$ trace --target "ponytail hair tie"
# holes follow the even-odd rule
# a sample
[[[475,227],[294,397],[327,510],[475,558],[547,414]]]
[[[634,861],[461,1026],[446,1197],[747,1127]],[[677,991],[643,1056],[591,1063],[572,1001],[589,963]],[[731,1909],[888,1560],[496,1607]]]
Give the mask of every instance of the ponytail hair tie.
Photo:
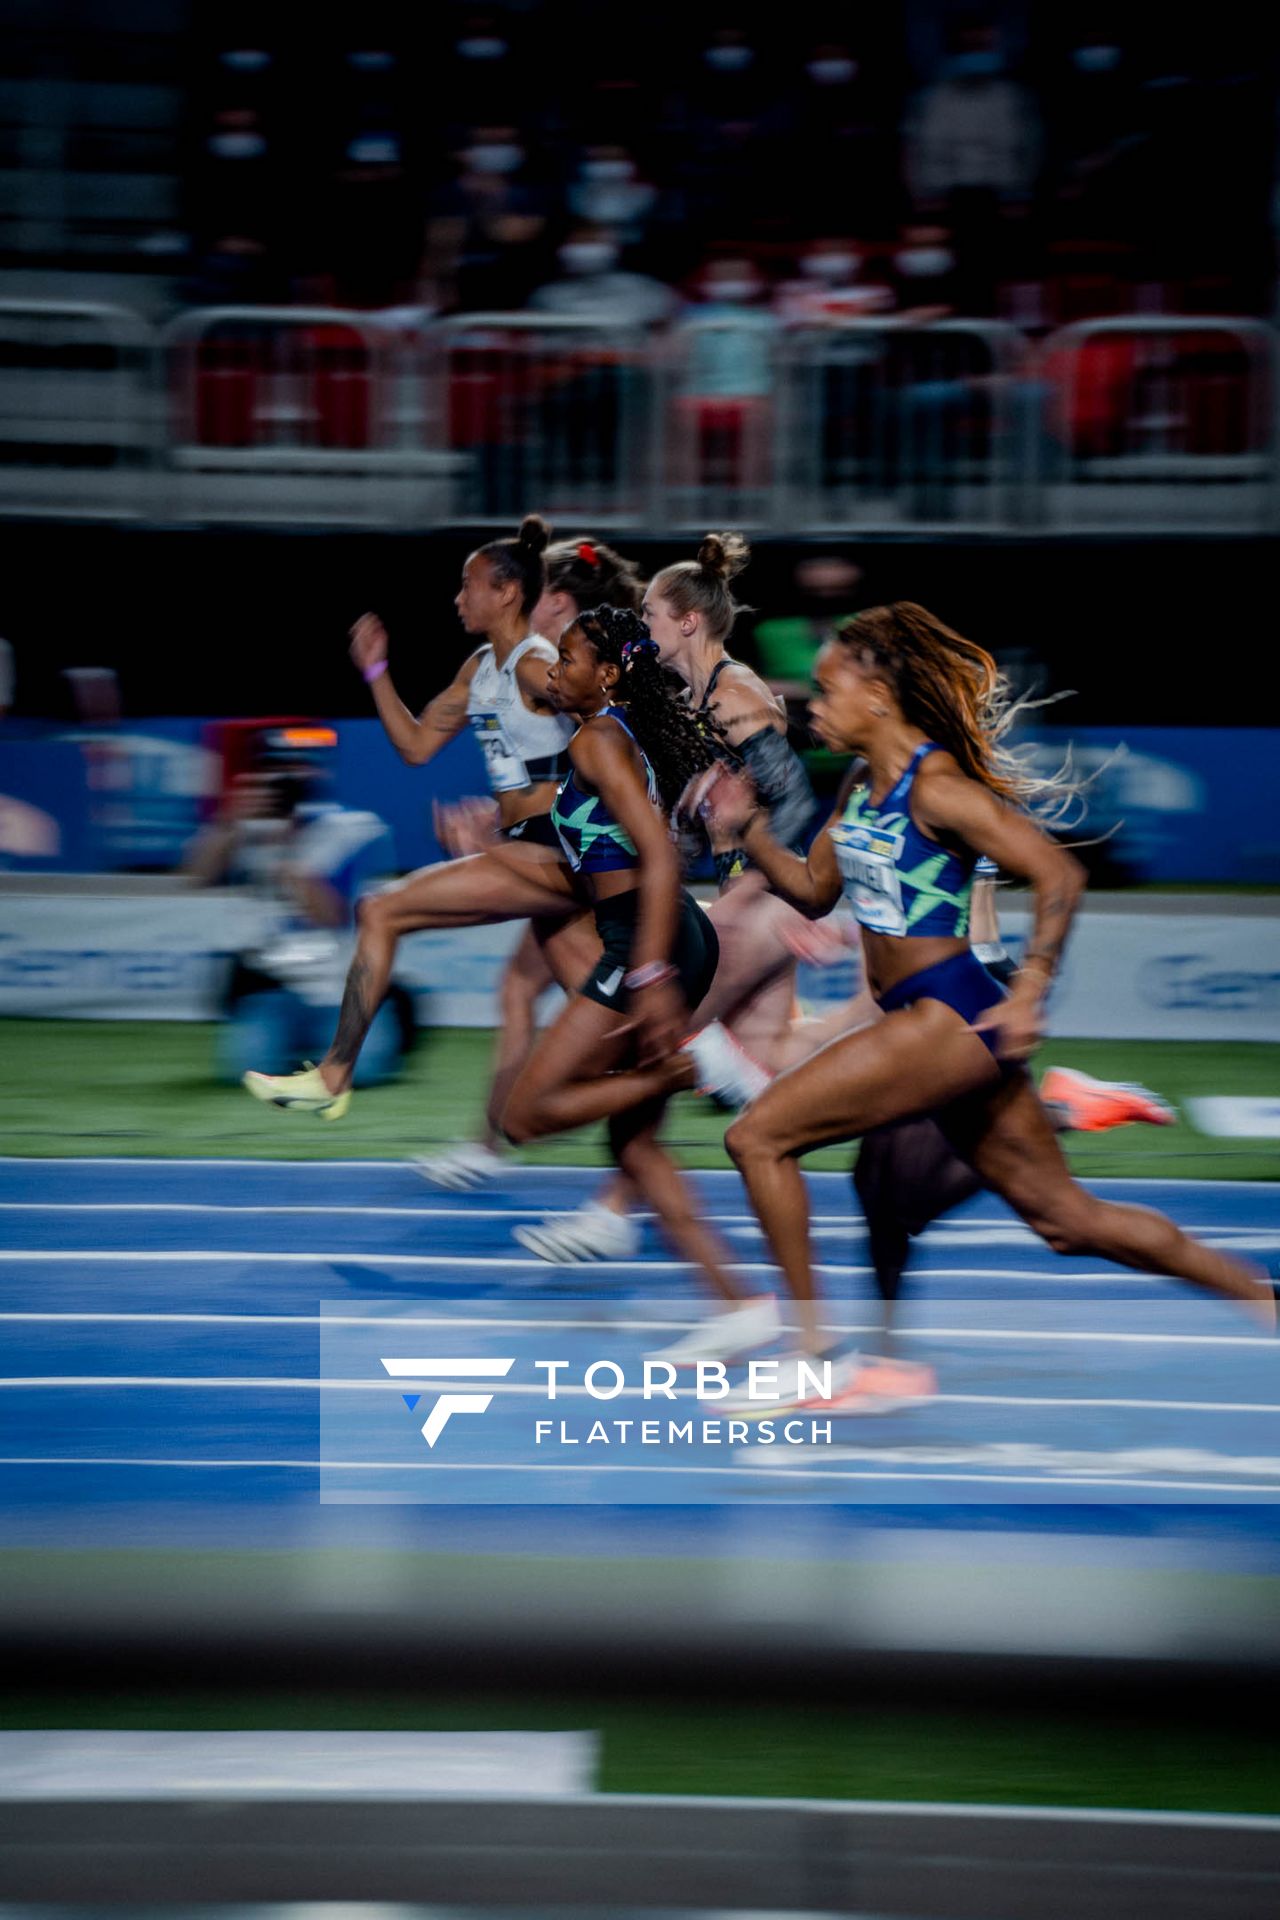
[[[651,655],[657,657],[659,650],[657,642],[646,633],[624,643],[621,650],[622,661],[625,665],[638,655]]]
[[[587,565],[593,569],[598,568],[600,563],[598,552],[592,543],[585,541],[579,544],[577,548],[578,557]]]

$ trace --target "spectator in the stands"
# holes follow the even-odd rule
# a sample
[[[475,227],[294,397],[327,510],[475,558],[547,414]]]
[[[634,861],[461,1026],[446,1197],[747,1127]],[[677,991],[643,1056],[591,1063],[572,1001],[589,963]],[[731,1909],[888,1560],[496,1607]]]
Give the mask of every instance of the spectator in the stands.
[[[683,335],[681,391],[701,399],[761,399],[771,394],[773,386],[772,340],[780,324],[767,305],[767,283],[753,260],[743,255],[709,260],[694,279],[695,302],[682,315],[676,337]],[[709,328],[701,323],[711,320],[730,323]]]
[[[883,71],[876,71],[848,40],[817,40],[806,49],[797,78],[768,117],[768,134],[776,199],[789,213],[793,223],[798,213],[811,233],[848,224],[861,232],[880,233],[896,225],[901,191],[897,171],[895,94]],[[796,183],[802,183],[802,202],[796,206]]]
[[[612,230],[584,222],[570,230],[557,251],[558,276],[535,290],[527,304],[536,311],[592,320],[604,326],[647,327],[663,323],[672,317],[680,304],[674,289],[647,275],[627,270],[621,264],[621,247]]]
[[[774,309],[780,319],[788,325],[816,326],[888,313],[895,303],[890,278],[877,266],[868,261],[862,245],[848,235],[820,236],[805,245],[798,256],[798,276],[782,283],[775,292]]]
[[[1041,119],[1034,96],[1010,73],[999,29],[984,19],[957,28],[941,75],[912,102],[905,124],[903,156],[906,182],[919,218],[945,218],[954,237],[959,305],[968,313],[993,312],[997,280],[1010,274],[1019,262],[1022,220],[1028,215],[1039,178],[1044,140]]]
[[[612,229],[624,246],[633,246],[643,239],[647,223],[656,211],[659,197],[657,186],[642,177],[635,159],[625,146],[618,144],[599,144],[586,148],[567,191],[567,206],[574,220]]]
[[[456,158],[457,178],[434,198],[427,227],[427,272],[439,291],[439,306],[465,311],[508,310],[521,306],[538,278],[546,220],[546,196],[531,179],[526,147],[519,129],[512,125],[479,125],[472,128]]]

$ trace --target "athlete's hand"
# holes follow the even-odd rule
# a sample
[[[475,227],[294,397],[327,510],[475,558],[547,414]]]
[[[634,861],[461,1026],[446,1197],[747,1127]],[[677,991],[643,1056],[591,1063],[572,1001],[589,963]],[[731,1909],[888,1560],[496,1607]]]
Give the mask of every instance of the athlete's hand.
[[[680,989],[674,980],[666,980],[635,990],[631,1002],[637,1025],[637,1041],[639,1064],[643,1067],[655,1065],[672,1055],[681,1045],[689,1030],[689,1017]]]
[[[499,815],[496,803],[487,799],[469,798],[453,803],[433,802],[432,817],[436,837],[449,855],[457,857],[488,851],[495,842]]]
[[[388,634],[382,622],[375,614],[365,613],[350,630],[350,653],[354,663],[361,673],[367,672],[370,667],[388,658]]]
[[[857,924],[846,916],[833,914],[820,921],[808,921],[797,915],[794,921],[789,918],[780,928],[780,936],[784,945],[798,960],[821,966],[835,965],[847,959],[851,950],[859,947],[859,933]]]
[[[679,815],[686,818],[701,818],[709,832],[731,841],[740,835],[759,806],[755,788],[749,778],[718,762],[689,782],[681,796],[677,810]]]
[[[996,1054],[1000,1060],[1023,1061],[1033,1054],[1044,1038],[1044,1001],[1037,989],[1021,990],[1016,984],[1008,996],[983,1012],[971,1024],[978,1033],[993,1033],[996,1037]]]

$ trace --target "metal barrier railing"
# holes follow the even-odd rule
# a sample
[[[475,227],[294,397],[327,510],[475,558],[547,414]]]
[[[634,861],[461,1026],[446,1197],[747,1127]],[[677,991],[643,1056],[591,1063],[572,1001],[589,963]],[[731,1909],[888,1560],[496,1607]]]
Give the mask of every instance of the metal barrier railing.
[[[401,403],[407,354],[403,344],[368,316],[340,309],[226,307],[191,311],[170,323],[163,336],[170,408],[170,459],[176,476],[172,508],[179,518],[305,520],[363,524],[448,517],[452,463],[404,432]]]
[[[1038,368],[1044,414],[1040,471],[1049,523],[1060,529],[1152,530],[1160,527],[1233,530],[1273,528],[1277,512],[1277,338],[1273,329],[1258,321],[1234,317],[1145,316],[1083,321],[1054,334],[1040,349]]]
[[[830,532],[864,527],[949,527],[958,530],[992,530],[1008,521],[1020,447],[1018,379],[1027,345],[1015,328],[1000,323],[948,319],[923,326],[865,319],[791,330],[783,337],[779,422],[780,519],[791,527]]]
[[[524,313],[462,315],[431,325],[423,336],[428,436],[466,462],[455,498],[455,519],[484,521],[511,519],[536,506],[560,520],[589,520],[596,526],[642,523],[647,516],[654,386],[653,358],[644,332],[574,318]]]
[[[231,307],[189,311],[157,335],[129,309],[83,302],[0,301],[0,513],[368,525],[505,521],[535,506],[563,522],[672,529],[717,523],[817,534],[923,529],[961,532],[1269,530],[1280,522],[1277,333],[1251,318],[1148,316],[1078,322],[1050,336],[1034,353],[1014,327],[988,321],[866,319],[785,328],[764,314],[698,316],[661,334],[536,313],[472,314],[394,331],[372,316],[335,309]]]
[[[158,445],[155,412],[155,336],[147,323],[129,309],[107,304],[27,299],[0,300],[0,512],[107,518],[142,517],[149,509],[148,476]]]

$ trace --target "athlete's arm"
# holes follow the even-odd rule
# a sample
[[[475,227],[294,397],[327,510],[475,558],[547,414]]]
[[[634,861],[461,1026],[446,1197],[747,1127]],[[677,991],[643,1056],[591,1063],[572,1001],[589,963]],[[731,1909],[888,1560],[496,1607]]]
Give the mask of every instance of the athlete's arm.
[[[605,718],[585,725],[575,737],[570,750],[575,772],[600,795],[602,802],[633,842],[638,853],[640,901],[631,964],[633,970],[668,962],[674,945],[679,911],[680,864],[664,817],[651,800],[636,748],[615,722]],[[643,1027],[642,1056],[646,1062],[674,1050],[687,1028],[678,988],[669,980],[638,990],[635,1009]]]
[[[840,897],[841,883],[831,832],[843,813],[843,797],[810,846],[807,856],[796,856],[773,836],[751,781],[719,765],[691,784],[681,802],[682,811],[701,812],[710,830],[736,839],[778,894],[811,919],[830,912]]]
[[[709,704],[709,709],[729,745],[739,747],[743,741],[767,727],[784,734],[786,730],[786,707],[751,670],[734,662],[721,674]]]
[[[1083,866],[1026,816],[947,762],[932,766],[927,762],[915,784],[912,807],[919,825],[934,836],[959,840],[974,852],[985,853],[1001,867],[1027,881],[1034,894],[1033,930],[1007,1000],[974,1023],[1003,1029],[1002,1053],[1012,1058],[1026,1058],[1040,1038],[1042,1008],[1050,983],[1056,973],[1077,905],[1087,883]]]
[[[531,648],[516,662],[515,675],[525,707],[538,714],[559,714],[560,710],[552,706],[547,697],[547,680],[550,669],[555,663],[554,650],[547,656],[538,649]]]
[[[396,692],[389,671],[383,670],[370,684],[379,717],[398,754],[410,765],[423,765],[466,728],[469,687],[479,657],[479,649],[465,661],[452,682],[426,706],[416,719]],[[352,627],[350,652],[353,660],[363,674],[387,659],[388,639],[385,627],[375,614],[366,614]]]

